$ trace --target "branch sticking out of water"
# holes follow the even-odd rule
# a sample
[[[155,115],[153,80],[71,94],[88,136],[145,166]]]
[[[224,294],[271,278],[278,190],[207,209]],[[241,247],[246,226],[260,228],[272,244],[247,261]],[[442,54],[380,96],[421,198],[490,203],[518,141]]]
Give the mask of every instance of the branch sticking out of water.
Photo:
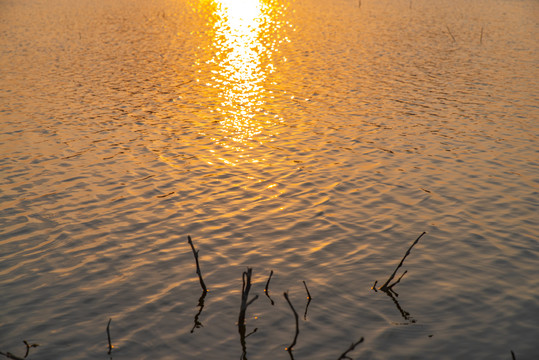
[[[196,269],[197,267],[196,273],[198,274],[200,282],[201,288],[202,286],[203,291],[207,292],[208,291],[203,279],[200,268],[199,264],[198,255],[199,251],[197,249],[196,251],[191,238],[188,234],[188,243],[189,243],[191,247],[195,258],[196,264]]]
[[[111,318],[109,318],[108,324],[106,330],[108,339],[108,343],[109,347],[108,354],[110,355],[112,351],[113,346],[111,341],[110,330]]]
[[[288,294],[289,293],[285,292],[283,294],[290,307],[294,314],[296,327],[295,336],[292,343],[285,349],[290,353],[291,357],[292,357],[291,353],[293,348],[296,344],[297,338],[299,334],[299,319],[298,315],[291,302],[289,299]]]
[[[308,298],[308,301],[305,308],[304,319],[305,321],[307,318],[307,313],[308,307],[312,299],[311,295],[308,289],[307,285],[305,281],[303,281],[304,286],[306,290]]]
[[[269,290],[268,289],[271,278],[273,274],[273,270],[271,270],[269,277],[266,283],[264,291],[267,297],[270,299],[272,307],[274,305],[274,301],[271,298],[269,294]]]
[[[9,352],[3,353],[4,352],[0,352],[0,355],[2,355],[6,357],[7,358],[14,360],[22,360],[26,359],[29,354],[30,348],[39,346],[39,344],[30,344],[25,340],[23,340],[23,342],[26,346],[26,352],[24,356],[25,357],[19,357]]]
[[[23,340],[23,342],[26,346],[26,352],[24,358],[26,358],[29,354],[29,352],[31,347],[35,347],[39,346],[39,344],[35,344],[35,343],[30,345],[26,340]]]
[[[514,353],[511,349],[512,360],[516,360],[516,358]]]
[[[242,277],[243,284],[242,285],[242,295],[239,315],[238,320],[238,329],[240,336],[240,341],[242,348],[242,353],[241,360],[247,360],[246,353],[246,337],[257,331],[257,329],[247,335],[246,334],[245,314],[248,306],[254,302],[258,297],[257,295],[249,301],[248,298],[251,287],[252,268],[248,268],[246,272],[243,272]]]
[[[248,297],[250,290],[251,286],[252,268],[247,268],[247,272],[243,272],[242,279],[243,283],[242,288],[242,300],[240,309],[240,313],[243,313],[243,317],[244,317],[247,307],[252,303],[258,298],[258,295],[254,295],[256,296],[248,302]]]
[[[391,285],[388,284],[394,279],[394,278],[396,274],[399,269],[403,264],[406,257],[410,254],[411,250],[418,242],[421,237],[427,233],[423,232],[414,242],[409,248],[394,271],[388,279],[379,289],[386,292],[390,290],[395,285],[400,282],[400,281],[404,275],[407,271],[403,274],[401,276],[396,282]]]
[[[483,33],[483,29],[484,31],[483,27],[481,27],[480,42],[481,46],[482,45]]]
[[[364,338],[362,337],[356,342],[351,344],[351,346],[337,359],[340,360],[351,360],[353,359],[349,357],[348,358],[347,353],[355,349],[355,347],[364,341]]]
[[[447,30],[453,41],[454,42],[456,42],[456,40],[452,33],[451,32],[451,31],[447,25],[446,26]]]
[[[7,353],[0,352],[0,355],[4,355],[6,358],[16,360],[24,360],[24,358],[19,357],[9,352],[5,352]]]

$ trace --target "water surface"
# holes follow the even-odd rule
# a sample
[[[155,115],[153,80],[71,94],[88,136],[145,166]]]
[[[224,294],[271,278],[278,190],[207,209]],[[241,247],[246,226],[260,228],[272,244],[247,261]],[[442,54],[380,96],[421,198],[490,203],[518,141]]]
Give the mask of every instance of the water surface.
[[[252,303],[246,313],[246,332],[257,331],[244,339],[247,359],[286,359],[295,331],[294,316],[282,294],[286,291],[299,314],[299,333],[292,355],[295,359],[335,359],[362,336],[366,340],[347,355],[360,359],[509,359],[513,349],[518,359],[531,359],[539,353],[537,319],[539,312],[538,169],[538,2],[531,0],[426,1],[278,0],[37,1],[29,0],[0,3],[0,282],[2,290],[0,313],[0,350],[24,355],[23,339],[41,345],[30,352],[33,359],[109,359],[105,327],[110,317],[114,359],[238,359],[243,351],[238,326],[243,270],[253,267]],[[398,273],[409,271],[395,288],[398,296],[370,290],[375,280],[384,283],[413,241],[426,230]],[[186,237],[190,234],[198,251],[204,280],[210,291],[203,299],[192,252]],[[274,273],[268,290],[275,305],[263,293],[271,269]],[[302,281],[307,282],[312,298],[305,317],[307,295]]]

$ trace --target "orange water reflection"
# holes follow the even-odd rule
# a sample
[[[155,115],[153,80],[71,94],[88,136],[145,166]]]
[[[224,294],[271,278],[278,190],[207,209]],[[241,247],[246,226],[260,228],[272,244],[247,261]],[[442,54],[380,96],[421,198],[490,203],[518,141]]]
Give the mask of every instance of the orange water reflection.
[[[207,85],[217,91],[219,105],[211,110],[219,115],[219,130],[210,135],[211,140],[223,151],[213,150],[213,155],[226,164],[233,165],[243,162],[259,162],[265,159],[252,150],[271,140],[276,135],[274,124],[283,121],[278,115],[268,113],[263,106],[273,96],[267,85],[277,85],[270,78],[276,69],[275,58],[279,52],[279,45],[290,40],[283,34],[282,28],[291,26],[280,20],[284,6],[270,1],[256,0],[215,0],[205,9],[211,9],[211,46],[209,59],[198,59],[209,66],[210,75]]]

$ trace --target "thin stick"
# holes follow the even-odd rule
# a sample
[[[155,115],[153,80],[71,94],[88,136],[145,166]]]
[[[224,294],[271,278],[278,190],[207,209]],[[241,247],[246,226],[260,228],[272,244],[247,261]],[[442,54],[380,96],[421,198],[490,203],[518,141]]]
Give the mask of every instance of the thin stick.
[[[511,349],[512,360],[516,360],[516,358],[514,353]]]
[[[40,344],[35,344],[35,343],[30,345],[26,340],[23,340],[23,343],[26,345],[27,349],[26,347],[26,352],[24,358],[26,358],[29,354],[30,348],[34,347],[38,347],[39,345]]]
[[[290,352],[291,354],[292,349],[296,344],[297,338],[299,334],[299,319],[298,315],[291,302],[289,299],[288,294],[287,292],[284,292],[284,296],[289,305],[293,312],[295,317],[296,329],[295,336],[292,343],[286,350]]]
[[[394,286],[398,284],[407,272],[407,269],[399,278],[398,280],[391,285],[388,286],[389,290],[390,289]]]
[[[26,346],[26,352],[24,356],[25,359],[29,354],[30,346],[25,339],[24,341],[23,339],[23,342]]]
[[[483,27],[481,27],[480,43],[482,46],[483,32]]]
[[[451,32],[448,26],[446,24],[446,27],[449,33],[453,40],[453,42],[456,42],[456,39],[455,38]]]
[[[106,330],[108,339],[108,343],[109,347],[108,354],[110,355],[112,351],[113,345],[112,347],[110,332],[110,324],[112,319],[110,317],[108,323]]]
[[[351,344],[351,345],[338,359],[338,360],[351,359],[351,358],[347,356],[347,353],[355,349],[355,347],[364,341],[364,339],[362,336],[359,341],[356,342]]]
[[[273,270],[271,270],[270,273],[269,277],[266,283],[264,291],[267,297],[270,299],[272,307],[274,305],[274,301],[271,298],[269,294],[269,289],[268,291],[269,284],[273,274]]]
[[[238,320],[238,329],[240,336],[240,343],[242,347],[242,351],[241,360],[247,360],[246,353],[246,337],[254,333],[257,329],[248,335],[246,335],[245,313],[248,306],[258,298],[258,295],[249,301],[248,300],[249,293],[251,288],[251,284],[252,268],[248,268],[246,272],[243,272],[242,277],[242,295],[239,315]]]
[[[12,354],[9,352],[6,353],[0,352],[0,354],[5,356],[7,358],[15,360],[24,360],[24,358],[21,358],[13,354]]]
[[[404,261],[408,255],[409,255],[412,248],[416,245],[419,240],[426,232],[423,232],[414,242],[409,248],[400,262],[392,274],[384,284],[380,288],[380,290],[385,291],[389,290],[388,289],[388,285],[395,276],[399,268],[403,265]]]
[[[239,325],[245,323],[245,314],[247,307],[251,304],[257,299],[258,299],[258,295],[249,301],[248,300],[249,293],[251,288],[251,284],[252,268],[247,268],[247,272],[243,272],[242,277],[243,284],[242,287],[242,296],[240,308],[240,312],[238,320]]]
[[[305,281],[303,279],[303,283],[307,293],[309,301],[310,300],[312,300],[311,294],[310,293],[307,287],[307,285]]]
[[[199,264],[198,255],[199,251],[197,249],[196,251],[191,238],[188,234],[188,243],[189,243],[191,247],[195,258],[196,264],[196,269],[197,267],[196,273],[198,274],[201,286],[204,291],[208,291],[203,279],[200,268]]]
[[[245,336],[245,338],[246,338],[253,334],[257,332],[258,328],[255,328],[254,330]]]
[[[306,321],[307,317],[307,313],[308,307],[312,299],[311,295],[308,289],[307,285],[305,281],[303,281],[304,286],[306,290],[308,298],[308,301],[305,308],[304,318]]]

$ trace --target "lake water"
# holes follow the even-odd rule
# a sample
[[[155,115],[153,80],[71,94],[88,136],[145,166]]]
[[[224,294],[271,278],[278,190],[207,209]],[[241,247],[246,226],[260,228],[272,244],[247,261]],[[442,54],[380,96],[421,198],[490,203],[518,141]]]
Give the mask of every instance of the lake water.
[[[347,355],[355,359],[512,359],[537,359],[539,352],[539,150],[538,145],[539,94],[539,2],[535,0],[250,0],[102,0],[5,0],[0,3],[0,351],[24,356],[24,340],[41,345],[30,352],[31,359],[336,359],[363,336],[365,340]],[[245,334],[238,325],[244,270],[254,268],[249,298],[260,296],[246,310]],[[394,278],[408,271],[391,293],[371,290],[376,279],[381,287],[418,236],[425,232]],[[187,234],[192,237],[208,292],[203,298]],[[286,290],[299,317],[299,333],[291,354],[285,350],[293,340],[296,328],[294,314],[283,295]],[[109,319],[113,351],[109,357],[106,327]],[[268,291],[274,306],[263,290],[273,269]],[[303,280],[312,296],[309,304]]]

